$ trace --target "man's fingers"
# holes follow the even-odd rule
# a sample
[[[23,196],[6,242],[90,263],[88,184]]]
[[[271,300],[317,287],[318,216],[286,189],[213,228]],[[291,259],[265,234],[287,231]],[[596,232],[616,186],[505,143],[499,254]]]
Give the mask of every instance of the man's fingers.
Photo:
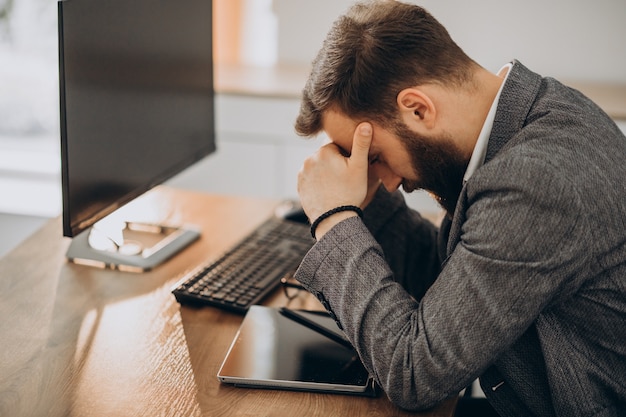
[[[358,125],[356,129],[353,137],[353,141],[350,159],[354,161],[363,161],[367,164],[368,161],[369,151],[372,139],[372,127],[370,123],[364,122]]]

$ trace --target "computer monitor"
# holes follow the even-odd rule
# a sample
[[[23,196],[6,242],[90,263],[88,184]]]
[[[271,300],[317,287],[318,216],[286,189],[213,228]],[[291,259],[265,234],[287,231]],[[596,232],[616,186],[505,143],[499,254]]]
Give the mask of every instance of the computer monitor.
[[[72,261],[120,269],[149,270],[197,238],[199,231],[151,225],[124,224],[124,233],[149,234],[150,247],[145,247],[134,238],[131,246],[113,235],[106,249],[93,244],[94,224],[120,207],[215,151],[214,102],[212,44],[212,0],[66,0],[58,2],[59,54],[63,220],[63,235],[73,238],[67,256]],[[155,243],[154,235],[163,237]]]

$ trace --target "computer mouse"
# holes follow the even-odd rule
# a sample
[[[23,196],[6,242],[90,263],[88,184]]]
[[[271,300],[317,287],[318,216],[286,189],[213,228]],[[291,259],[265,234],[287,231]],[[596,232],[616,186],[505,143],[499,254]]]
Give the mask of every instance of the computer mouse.
[[[301,206],[299,202],[294,200],[287,200],[280,204],[275,210],[275,215],[286,220],[292,221],[298,223],[309,224],[309,220]]]

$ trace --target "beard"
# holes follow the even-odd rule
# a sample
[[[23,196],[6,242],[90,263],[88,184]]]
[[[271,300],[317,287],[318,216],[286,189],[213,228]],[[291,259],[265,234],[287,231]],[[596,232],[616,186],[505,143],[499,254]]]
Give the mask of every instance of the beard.
[[[435,138],[427,138],[417,134],[411,130],[401,121],[396,121],[393,126],[394,132],[404,144],[411,157],[414,170],[420,180],[404,180],[401,185],[406,192],[410,192],[420,189],[430,192],[442,208],[452,217],[463,186],[463,177],[469,162],[455,144],[450,136],[445,135]]]

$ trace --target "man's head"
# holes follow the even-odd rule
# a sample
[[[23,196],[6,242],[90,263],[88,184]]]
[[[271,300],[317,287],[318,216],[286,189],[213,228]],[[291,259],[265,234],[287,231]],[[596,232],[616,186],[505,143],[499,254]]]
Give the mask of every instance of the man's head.
[[[441,24],[422,8],[392,0],[356,4],[335,22],[314,61],[311,75],[302,93],[302,107],[296,123],[296,131],[303,136],[311,136],[322,131],[321,120],[323,112],[333,106],[351,118],[375,121],[387,127],[397,118],[396,98],[399,92],[408,87],[430,83],[436,83],[446,86],[462,86],[470,81],[475,64],[455,43]]]
[[[375,130],[371,153],[372,169],[376,170],[387,189],[396,189],[401,183],[407,192],[419,188],[433,192],[445,209],[452,213],[462,184],[462,177],[471,153],[459,146],[455,136],[460,127],[454,125],[456,107],[448,106],[447,112],[438,110],[444,108],[442,96],[452,97],[455,91],[474,91],[474,73],[480,68],[455,44],[444,27],[422,8],[395,1],[376,1],[355,5],[334,24],[313,64],[312,72],[303,92],[302,105],[295,127],[298,133],[305,136],[314,135],[324,130],[337,145],[349,152],[351,132],[360,121],[371,122]],[[342,124],[345,130],[337,129],[337,123]]]

